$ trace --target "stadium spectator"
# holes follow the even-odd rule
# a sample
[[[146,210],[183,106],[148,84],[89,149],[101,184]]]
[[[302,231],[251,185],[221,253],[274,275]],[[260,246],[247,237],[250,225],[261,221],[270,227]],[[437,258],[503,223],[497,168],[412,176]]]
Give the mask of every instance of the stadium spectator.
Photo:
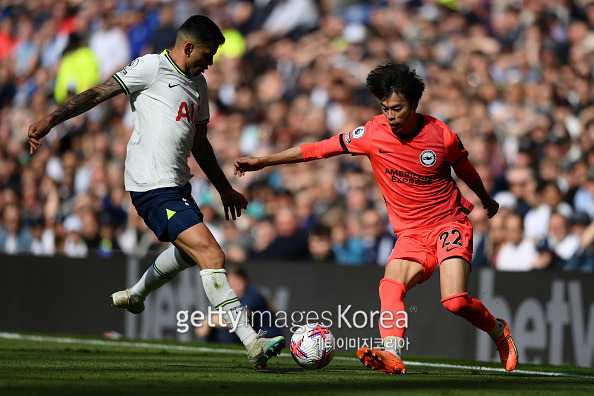
[[[262,29],[273,37],[279,37],[287,35],[294,37],[299,37],[316,27],[319,19],[319,12],[315,4],[312,0],[286,0],[282,1],[278,1],[262,25]]]
[[[159,26],[153,33],[151,40],[151,51],[149,52],[159,53],[168,48],[172,48],[175,43],[176,35],[178,26],[174,26],[174,10],[170,4],[162,4],[159,11]]]
[[[347,225],[344,220],[339,219],[332,224],[331,229],[331,238],[332,248],[336,262],[339,264],[348,265],[359,265],[364,264],[365,247],[359,236],[359,233],[349,233]]]
[[[129,63],[132,58],[129,41],[122,26],[122,22],[121,18],[114,14],[109,14],[102,17],[101,26],[91,36],[89,40],[89,45],[99,63],[100,80],[104,81]]]
[[[124,253],[131,256],[142,258],[150,252],[155,255],[161,252],[163,247],[159,242],[155,235],[151,231],[140,216],[133,210],[129,210],[125,229],[121,233],[118,237],[118,244]]]
[[[85,206],[76,211],[76,212],[81,222],[80,232],[88,249],[94,252],[99,248],[102,240],[100,232],[101,229],[98,215],[92,207]]]
[[[589,217],[594,219],[594,166],[588,170],[587,180],[583,183],[580,186],[577,190],[574,199],[574,206],[576,211],[582,211],[588,213]]]
[[[14,36],[14,22],[12,18],[5,18],[0,18],[0,61],[2,61],[6,58],[10,56],[14,50],[16,43],[16,39]]]
[[[513,193],[516,198],[516,207],[515,211],[523,217],[533,208],[535,203],[534,201],[537,184],[533,170],[527,167],[517,167],[513,167],[508,169],[506,176],[509,186],[509,190]]]
[[[361,214],[362,241],[365,248],[364,257],[364,262],[385,266],[392,252],[396,238],[387,231],[387,224],[375,209],[368,209]]]
[[[142,8],[138,7],[139,8],[132,9],[128,15],[127,30],[128,39],[130,43],[131,59],[134,59],[146,53],[146,48],[150,41],[152,33],[151,23],[151,19]]]
[[[524,237],[524,228],[521,216],[511,213],[505,216],[504,222],[505,242],[499,251],[496,257],[495,266],[498,270],[505,271],[528,271],[537,268],[543,268],[550,263],[550,257],[541,257],[538,252],[535,244],[531,239]]]
[[[567,262],[578,253],[580,245],[580,240],[578,236],[571,233],[568,219],[561,213],[555,212],[551,214],[549,221],[549,232],[546,240],[549,248],[554,254],[552,262],[550,265],[554,268],[563,268],[567,266]]]
[[[282,259],[293,260],[306,259],[308,255],[307,231],[299,227],[298,220],[292,208],[286,207],[281,207],[274,216],[274,225],[276,237],[272,241],[266,248],[258,252],[253,252],[252,257],[264,259]]]
[[[505,213],[502,211],[499,216],[496,216],[489,221],[488,226],[488,232],[486,236],[487,240],[485,241],[486,245],[486,253],[489,266],[495,267],[499,254],[499,253],[506,242],[505,219],[510,212]],[[500,210],[501,212],[501,205]]]
[[[56,250],[55,235],[52,227],[45,227],[45,221],[42,217],[38,217],[31,220],[30,225],[30,229],[32,236],[31,253],[38,256],[45,256],[54,255]]]
[[[221,247],[225,253],[227,260],[238,263],[243,262],[247,259],[249,250],[253,243],[253,237],[251,233],[242,231],[239,227],[236,222],[221,222],[223,240],[221,243]]]
[[[77,33],[72,33],[69,38],[67,47],[56,78],[56,84],[54,92],[56,102],[60,104],[67,100],[69,95],[78,94],[98,83],[100,76],[99,67],[96,56],[89,47],[83,45],[83,38]]]
[[[308,247],[309,253],[314,262],[321,263],[334,263],[335,261],[330,234],[331,232],[330,228],[323,224],[319,223],[314,225],[309,229],[308,242]]]
[[[19,32],[16,41],[15,47],[12,56],[14,58],[12,61],[15,66],[15,75],[21,81],[19,82],[25,81],[34,73],[39,61],[39,44],[34,36],[34,30],[33,23],[27,15],[22,15],[19,21]]]
[[[572,215],[573,211],[571,205],[563,201],[562,193],[559,187],[555,181],[545,182],[542,191],[542,200],[551,208],[553,212],[557,212],[561,214],[566,218],[568,218]]]
[[[252,258],[258,257],[263,252],[267,249],[276,238],[276,231],[272,219],[266,218],[257,223],[252,230],[253,237],[254,243],[251,249],[249,257]]]
[[[82,235],[83,227],[81,219],[76,215],[70,215],[64,222],[64,231],[66,235],[64,242],[63,251],[66,256],[70,257],[79,258],[86,257],[88,253],[88,247]]]
[[[580,244],[577,250],[573,256],[567,260],[563,269],[567,271],[594,272],[594,222],[591,221],[588,215],[582,212],[576,212],[570,219],[571,229],[571,233],[579,237]]]
[[[567,185],[564,197],[565,202],[568,202],[576,211],[581,211],[580,206],[583,206],[581,197],[584,193],[583,188],[587,182],[588,176],[588,165],[586,161],[582,160],[577,160],[577,161],[567,164],[565,171],[565,177]],[[576,198],[578,202],[576,206]],[[578,196],[578,190],[580,193]]]
[[[25,253],[30,253],[33,240],[33,236],[28,228],[23,226],[19,207],[15,204],[10,204],[4,207],[2,219],[4,225],[0,230],[0,251],[10,254]]]
[[[536,242],[547,237],[549,229],[549,220],[553,212],[558,212],[567,218],[571,215],[572,209],[570,205],[562,201],[562,194],[555,182],[544,182],[537,187],[534,200],[535,204],[526,214],[524,220],[525,236]]]

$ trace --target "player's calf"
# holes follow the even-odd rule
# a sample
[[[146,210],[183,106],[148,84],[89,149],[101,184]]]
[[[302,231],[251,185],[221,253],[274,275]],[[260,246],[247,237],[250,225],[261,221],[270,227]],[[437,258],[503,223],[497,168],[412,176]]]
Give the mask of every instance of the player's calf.
[[[495,324],[495,319],[482,303],[478,300],[469,296],[467,292],[464,292],[444,298],[441,301],[444,307],[454,314],[462,317],[478,328],[486,332],[490,331]]]

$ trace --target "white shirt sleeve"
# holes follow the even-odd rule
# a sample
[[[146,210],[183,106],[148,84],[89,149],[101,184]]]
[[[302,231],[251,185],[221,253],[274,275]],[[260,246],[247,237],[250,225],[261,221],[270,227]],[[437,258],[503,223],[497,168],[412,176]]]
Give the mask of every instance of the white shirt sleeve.
[[[159,66],[159,56],[154,54],[149,54],[135,59],[122,70],[113,75],[114,77],[122,87],[127,95],[148,88],[155,80]]]
[[[210,113],[209,110],[209,100],[207,84],[206,79],[202,76],[197,82],[198,87],[200,96],[200,108],[197,119],[196,125],[205,124],[209,122]]]

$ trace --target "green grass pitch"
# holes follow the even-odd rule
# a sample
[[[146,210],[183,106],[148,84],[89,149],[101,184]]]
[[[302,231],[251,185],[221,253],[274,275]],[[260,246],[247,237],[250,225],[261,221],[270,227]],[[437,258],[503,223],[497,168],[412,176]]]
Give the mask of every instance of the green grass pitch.
[[[331,395],[358,394],[382,395],[409,394],[475,395],[568,394],[594,394],[594,370],[586,368],[518,365],[518,372],[508,373],[492,370],[500,365],[455,360],[410,358],[407,375],[393,376],[367,369],[351,354],[339,353],[326,369],[315,371],[304,370],[294,363],[288,350],[269,361],[268,369],[256,372],[250,368],[242,348],[209,344],[185,344],[173,342],[159,342],[111,341],[99,338],[69,337],[0,333],[0,395],[26,394],[31,395],[73,394],[94,395],[182,395],[186,394],[203,395],[255,395],[318,394]]]

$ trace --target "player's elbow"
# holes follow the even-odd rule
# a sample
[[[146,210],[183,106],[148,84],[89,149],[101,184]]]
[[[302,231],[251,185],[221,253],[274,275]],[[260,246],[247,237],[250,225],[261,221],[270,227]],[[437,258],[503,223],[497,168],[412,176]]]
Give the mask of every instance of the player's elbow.
[[[478,180],[480,179],[480,176],[472,164],[467,159],[463,159],[454,167],[454,171],[457,176],[466,184],[470,186]]]

